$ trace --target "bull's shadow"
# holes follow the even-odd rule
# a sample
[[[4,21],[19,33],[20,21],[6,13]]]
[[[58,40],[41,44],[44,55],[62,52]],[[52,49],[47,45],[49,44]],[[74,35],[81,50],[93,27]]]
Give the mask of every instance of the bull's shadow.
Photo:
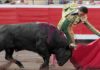
[[[0,70],[6,70],[11,66],[12,62],[8,62],[0,66]]]
[[[5,59],[16,64],[21,68],[24,68],[23,64],[19,61],[13,58],[12,56],[15,50],[16,51],[26,50],[38,53],[43,59],[44,61],[45,62],[41,65],[40,70],[49,70],[49,61],[51,54],[55,54],[57,61],[58,65],[61,66],[65,64],[71,56],[71,48],[70,50],[69,46],[66,41],[66,37],[65,37],[63,32],[59,31],[57,28],[52,25],[51,25],[44,23],[38,23],[38,25],[35,21],[34,23],[20,24],[14,24],[4,25],[0,25],[0,51],[5,50],[6,54],[5,52]]]

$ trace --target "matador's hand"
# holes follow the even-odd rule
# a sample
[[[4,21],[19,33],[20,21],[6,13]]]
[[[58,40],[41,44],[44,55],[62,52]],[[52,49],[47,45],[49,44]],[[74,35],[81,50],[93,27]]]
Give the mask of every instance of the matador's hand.
[[[68,46],[71,48],[74,49],[78,46],[76,44],[72,43]]]

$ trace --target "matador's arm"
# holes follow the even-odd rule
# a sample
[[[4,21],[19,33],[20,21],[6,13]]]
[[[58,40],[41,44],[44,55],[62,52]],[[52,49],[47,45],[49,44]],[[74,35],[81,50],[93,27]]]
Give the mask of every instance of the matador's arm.
[[[88,22],[90,21],[84,21],[84,23],[88,28],[90,30],[97,35],[100,36],[100,31],[96,29],[93,25],[90,25],[92,24]]]

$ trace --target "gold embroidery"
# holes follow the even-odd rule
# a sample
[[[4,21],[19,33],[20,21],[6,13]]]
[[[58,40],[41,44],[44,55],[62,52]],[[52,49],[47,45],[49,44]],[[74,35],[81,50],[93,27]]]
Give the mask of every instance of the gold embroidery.
[[[69,15],[65,18],[68,19],[70,21],[72,21],[72,23],[76,23],[75,24],[79,22],[80,21],[80,17],[77,15]]]

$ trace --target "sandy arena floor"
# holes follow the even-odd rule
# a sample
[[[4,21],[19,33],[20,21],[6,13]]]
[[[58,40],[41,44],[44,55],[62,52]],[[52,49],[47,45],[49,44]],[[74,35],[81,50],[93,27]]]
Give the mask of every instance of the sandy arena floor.
[[[15,58],[21,61],[23,64],[25,68],[22,70],[39,70],[40,65],[43,63],[43,62],[42,58],[38,55],[32,52],[25,51],[22,51],[14,53],[14,58]],[[75,70],[73,66],[70,62],[69,60],[65,65],[61,67],[57,66],[53,67],[55,66],[50,66],[50,70]],[[3,51],[4,52],[0,52],[0,66],[1,66],[6,63],[8,62],[4,59],[4,56],[5,52]],[[16,64],[12,64],[7,70],[21,70]],[[1,68],[0,70],[2,70]]]

